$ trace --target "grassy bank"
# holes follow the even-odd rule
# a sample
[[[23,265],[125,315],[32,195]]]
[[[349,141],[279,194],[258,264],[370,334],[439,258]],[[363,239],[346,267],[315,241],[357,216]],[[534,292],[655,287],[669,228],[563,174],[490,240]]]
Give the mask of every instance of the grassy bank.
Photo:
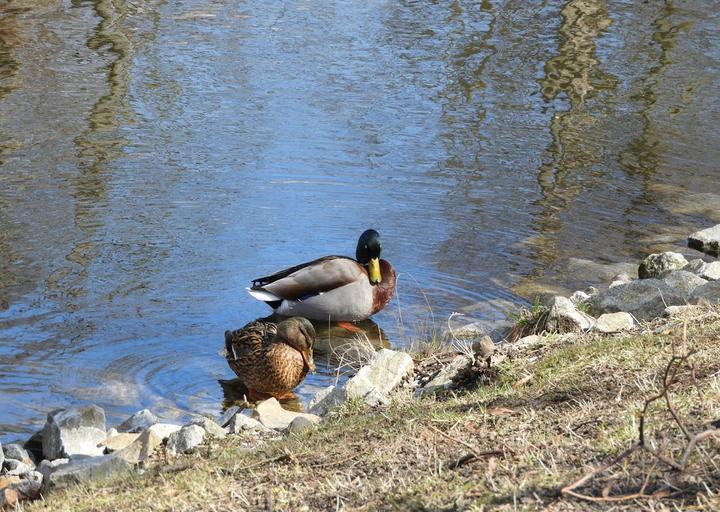
[[[584,510],[609,508],[635,510],[720,509],[720,440],[709,437],[692,442],[696,434],[713,428],[720,416],[720,312],[709,309],[687,322],[675,321],[651,333],[612,337],[585,335],[569,341],[558,336],[544,338],[542,344],[499,362],[495,382],[443,397],[418,401],[400,393],[389,407],[373,410],[352,402],[317,428],[270,441],[253,450],[250,434],[212,443],[197,453],[160,464],[141,475],[105,484],[54,492],[43,501],[25,505],[25,510],[122,511],[151,510],[446,510],[519,509]],[[645,448],[637,447],[641,430]]]

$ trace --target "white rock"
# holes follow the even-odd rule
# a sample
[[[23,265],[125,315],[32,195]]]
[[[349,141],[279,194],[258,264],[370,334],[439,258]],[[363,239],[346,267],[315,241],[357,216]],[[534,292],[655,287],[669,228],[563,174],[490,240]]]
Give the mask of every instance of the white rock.
[[[204,440],[206,433],[205,429],[198,425],[191,424],[183,427],[178,431],[173,433],[168,437],[167,446],[168,451],[173,455],[180,453],[185,453],[189,452],[202,443]]]
[[[702,307],[697,305],[677,305],[675,306],[669,306],[664,310],[663,315],[665,317],[670,317],[670,318],[687,314],[691,316],[693,313],[702,309]]]
[[[473,362],[473,360],[464,355],[458,355],[424,386],[415,390],[414,395],[416,398],[444,391],[450,388],[458,374],[470,366]]]
[[[44,480],[47,480],[50,474],[55,471],[59,467],[65,465],[69,463],[69,459],[65,458],[61,458],[50,461],[46,459],[40,462],[37,469],[43,476]]]
[[[583,291],[575,291],[570,297],[570,301],[575,305],[586,303],[591,297],[589,294]]]
[[[635,324],[632,315],[625,312],[618,312],[614,313],[607,313],[599,316],[595,324],[594,329],[599,332],[607,334],[620,332],[632,329]]]
[[[240,412],[237,412],[229,421],[227,428],[231,434],[237,434],[243,431],[264,431],[269,430],[262,423],[255,419],[245,415]]]
[[[3,464],[5,470],[7,475],[14,476],[24,475],[33,471],[33,468],[27,464],[18,460],[6,458]]]
[[[298,417],[305,417],[313,421],[320,421],[319,417],[315,415],[306,413],[301,413],[287,410],[282,408],[279,402],[274,397],[257,404],[253,414],[255,418],[267,428],[282,430],[288,427],[293,420]]]
[[[98,456],[103,454],[103,447],[97,445],[106,439],[105,424],[105,415],[103,409],[94,405],[77,409],[61,409],[49,413],[43,432],[42,441],[44,457],[50,460],[77,455],[85,455]]]
[[[688,246],[701,251],[712,255],[718,257],[720,256],[720,224],[691,234],[688,239]]]
[[[345,400],[345,394],[344,389],[334,386],[330,386],[317,392],[308,405],[308,412],[315,415],[324,416],[332,409],[342,404]]]
[[[304,416],[301,416],[296,418],[291,422],[287,428],[287,431],[291,433],[298,433],[302,431],[312,427],[320,422],[320,418],[315,416],[314,420]]]
[[[545,328],[550,332],[557,332],[561,333],[583,331],[590,329],[593,325],[595,320],[590,316],[578,310],[570,300],[561,296],[555,296],[551,301]]]
[[[140,434],[136,434],[137,438],[130,444],[117,452],[117,454],[129,463],[134,464],[145,461],[150,458],[156,448],[162,444],[163,439],[159,436],[155,434],[151,426]]]
[[[12,443],[6,445],[0,449],[4,452],[4,456],[8,459],[13,459],[18,460],[24,463],[34,469],[35,465],[34,461],[30,453],[24,448],[20,445],[16,443]],[[2,465],[2,461],[0,461],[0,466]]]
[[[371,405],[376,405],[386,400],[388,393],[396,388],[404,379],[412,374],[414,367],[413,359],[406,353],[381,348],[375,355],[370,365],[362,367],[355,376],[348,380],[344,387],[346,399],[362,398]]]
[[[118,435],[119,433],[117,429],[113,427],[114,428],[110,428],[107,432],[107,438],[110,438]]]
[[[191,420],[187,425],[197,425],[203,428],[206,432],[206,433],[219,439],[221,439],[225,437],[227,433],[226,429],[217,424],[214,420],[203,416],[197,416]]]
[[[123,433],[139,433],[160,421],[152,412],[147,409],[144,409],[135,413],[117,427],[118,432]]]
[[[672,271],[679,270],[685,267],[689,263],[681,253],[667,252],[651,254],[644,259],[639,266],[638,274],[641,279],[652,278],[660,278],[664,277]]]
[[[720,280],[720,261],[713,261],[713,262],[706,264],[701,273],[700,272],[700,276],[705,279],[713,281]]]
[[[530,335],[519,339],[513,343],[506,343],[500,347],[501,352],[511,356],[527,351],[535,347],[543,344],[547,341],[546,337],[538,335]]]
[[[704,260],[697,258],[699,259],[694,259],[689,261],[688,263],[682,270],[688,271],[693,273],[697,275],[701,275],[705,268],[707,264]]]
[[[135,433],[117,433],[119,434],[108,438],[100,444],[109,452],[121,450],[134,442],[141,434]]]
[[[158,423],[146,429],[162,440],[168,439],[171,434],[180,430],[182,427],[179,425],[164,423]]]

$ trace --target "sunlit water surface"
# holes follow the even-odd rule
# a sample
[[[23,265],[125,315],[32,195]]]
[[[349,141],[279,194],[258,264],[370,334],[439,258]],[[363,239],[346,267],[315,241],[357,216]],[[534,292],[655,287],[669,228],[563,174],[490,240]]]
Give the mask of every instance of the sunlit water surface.
[[[250,279],[323,254],[352,254],[360,231],[374,226],[383,236],[384,255],[400,273],[397,299],[374,319],[395,347],[442,329],[453,311],[487,322],[503,320],[508,309],[549,286],[562,291],[590,283],[593,277],[570,270],[581,259],[605,263],[632,261],[647,252],[681,245],[688,232],[720,220],[718,80],[720,73],[720,12],[712,1],[384,1],[108,1],[14,0],[0,5],[0,439],[7,440],[36,430],[52,408],[95,402],[106,409],[110,424],[145,406],[168,418],[221,410],[224,390],[217,381],[233,377],[221,354],[223,333],[269,311],[243,291]],[[336,379],[329,364],[300,387],[301,399]]]

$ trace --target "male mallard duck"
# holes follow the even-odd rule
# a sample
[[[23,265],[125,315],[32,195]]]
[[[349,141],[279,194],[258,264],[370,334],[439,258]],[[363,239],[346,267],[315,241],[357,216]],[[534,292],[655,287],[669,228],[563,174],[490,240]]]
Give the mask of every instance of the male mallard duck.
[[[225,332],[226,358],[230,367],[248,389],[249,398],[254,399],[263,398],[262,394],[281,398],[293,397],[292,390],[303,380],[309,370],[316,372],[312,348],[316,338],[314,327],[306,318],[294,317],[277,323],[264,319],[254,320],[238,330]]]
[[[394,292],[396,281],[396,274],[390,262],[380,259],[381,245],[379,234],[370,228],[360,236],[356,251],[356,260],[342,256],[327,256],[283,270],[269,276],[254,279],[248,291],[254,297],[265,302],[278,314],[285,316],[297,315],[316,320],[329,321],[358,321],[366,319],[379,311],[388,304]]]

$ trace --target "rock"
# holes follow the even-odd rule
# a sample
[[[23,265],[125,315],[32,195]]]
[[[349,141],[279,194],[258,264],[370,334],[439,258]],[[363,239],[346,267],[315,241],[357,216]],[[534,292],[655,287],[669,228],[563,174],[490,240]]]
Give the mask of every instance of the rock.
[[[4,460],[5,456],[4,455],[4,450],[2,445],[0,442],[0,467],[2,467]]]
[[[86,456],[78,455],[68,462],[54,467],[49,471],[47,465],[45,468],[43,484],[43,489],[68,487],[72,485],[105,480],[120,474],[129,472],[132,466],[117,453],[103,456]]]
[[[256,408],[253,413],[256,419],[266,427],[281,430],[287,428],[294,419],[300,417],[305,417],[312,421],[320,421],[319,417],[313,414],[295,412],[283,409],[278,401],[274,397],[257,404]]]
[[[675,270],[679,270],[686,266],[688,262],[682,254],[673,252],[664,252],[649,255],[641,262],[638,271],[639,279],[656,278],[661,278]]]
[[[585,290],[585,292],[591,299],[599,293],[599,289],[593,286],[588,286]]]
[[[528,351],[536,346],[543,344],[548,338],[538,335],[528,335],[530,336],[523,337],[512,343],[508,343],[502,346],[501,350],[508,355],[513,356]]]
[[[690,297],[690,302],[694,303],[702,299],[703,299],[712,304],[716,304],[720,299],[720,281],[709,281],[702,285],[695,288]]]
[[[560,296],[555,296],[550,302],[548,316],[546,322],[545,329],[550,332],[557,332],[562,333],[584,331],[590,329],[594,324],[595,320],[587,314],[577,310],[572,302],[567,298]]]
[[[316,416],[315,419],[311,419],[305,416],[299,416],[292,421],[287,428],[287,431],[291,433],[298,433],[302,431],[312,427],[320,422],[320,418]]]
[[[344,389],[334,386],[330,386],[317,392],[308,405],[308,412],[315,415],[324,416],[332,409],[343,403],[345,399]]]
[[[715,261],[709,263],[705,265],[700,274],[701,278],[711,281],[720,280],[720,261]]]
[[[30,471],[29,473],[25,474],[23,478],[15,487],[15,489],[20,491],[25,496],[31,499],[39,497],[41,491],[44,478],[40,472],[36,471]]]
[[[688,246],[716,257],[720,257],[720,224],[691,234],[688,239]]]
[[[219,439],[221,439],[225,437],[227,433],[226,429],[217,424],[214,420],[203,416],[197,416],[190,421],[187,425],[197,425],[203,428],[206,432],[206,433]]]
[[[615,313],[606,313],[601,315],[597,320],[594,327],[596,331],[606,334],[616,333],[632,329],[635,324],[633,317],[629,313],[623,312],[617,312]]]
[[[168,439],[171,434],[180,430],[182,427],[179,425],[164,423],[158,423],[147,429],[162,440]]]
[[[634,281],[600,292],[591,302],[592,311],[597,314],[612,313],[622,311],[630,313],[638,320],[649,320],[659,317],[668,305],[680,305],[685,303],[687,296],[670,287],[662,280],[649,278]]]
[[[697,258],[699,259],[694,259],[689,261],[687,265],[681,269],[686,271],[691,272],[697,275],[701,275],[705,268],[707,264],[704,260]]]
[[[176,455],[178,453],[188,453],[203,442],[207,431],[199,425],[191,424],[183,427],[178,431],[169,435],[167,442],[167,449],[172,455]]]
[[[231,406],[221,415],[217,422],[221,427],[227,427],[231,420],[237,413],[241,411],[241,408],[237,406]]]
[[[60,467],[69,463],[69,459],[65,458],[61,458],[50,461],[51,460],[44,460],[40,462],[37,469],[43,477],[44,480],[48,480],[50,474]]]
[[[106,439],[105,426],[105,414],[102,408],[92,405],[79,409],[59,409],[49,413],[43,432],[42,444],[44,457],[50,460],[77,455],[102,455],[104,449],[98,444]]]
[[[118,435],[119,433],[117,429],[113,427],[107,431],[107,438],[113,437]]]
[[[663,280],[669,287],[681,293],[686,296],[688,296],[692,293],[694,289],[706,283],[706,280],[690,272],[682,270],[674,271],[668,274]]]
[[[116,453],[126,461],[131,464],[143,462],[150,458],[156,448],[162,444],[163,439],[153,431],[151,427],[139,434],[135,434],[137,437],[133,442],[117,452]]]
[[[137,412],[130,417],[117,427],[117,431],[121,433],[139,433],[155,424],[161,421],[152,412],[147,409],[142,410]]]
[[[4,488],[0,487],[0,508],[4,508],[8,509],[14,507],[18,504],[20,498],[16,490],[12,486],[8,486]]]
[[[583,291],[575,291],[569,298],[573,305],[577,306],[578,304],[582,304],[587,302],[590,300],[591,296],[587,293]]]
[[[3,464],[6,474],[13,476],[25,475],[33,470],[33,468],[27,464],[18,460],[6,458]]]
[[[696,312],[702,310],[702,306],[694,305],[682,305],[678,306],[669,306],[664,310],[663,315],[664,317],[668,317],[670,318],[683,315],[687,315],[691,316]]]
[[[240,412],[237,412],[229,421],[227,428],[231,434],[238,434],[243,431],[264,431],[269,430],[261,423],[255,419],[245,415]]]
[[[473,364],[473,360],[464,355],[458,355],[424,386],[415,390],[414,397],[417,398],[434,394],[450,389],[454,381],[458,374]]]
[[[348,380],[344,387],[345,399],[361,398],[370,405],[374,406],[387,401],[387,394],[397,387],[404,379],[412,374],[414,366],[412,358],[406,353],[386,349],[382,349],[375,354],[372,363],[361,368],[354,377]]]
[[[109,437],[104,441],[100,444],[105,447],[106,451],[111,452],[121,450],[126,447],[133,443],[141,434],[135,433],[130,433],[124,432],[112,437]]]

